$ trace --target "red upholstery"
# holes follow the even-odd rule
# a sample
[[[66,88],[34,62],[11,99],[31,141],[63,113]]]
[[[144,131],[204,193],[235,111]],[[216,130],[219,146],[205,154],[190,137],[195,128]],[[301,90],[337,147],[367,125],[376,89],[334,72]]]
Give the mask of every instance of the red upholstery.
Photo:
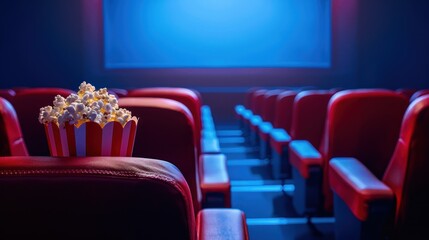
[[[275,105],[277,98],[277,96],[283,92],[283,90],[270,90],[265,93],[264,98],[263,105],[262,109],[261,116],[264,121],[272,123],[274,122],[275,112]]]
[[[292,122],[292,117],[293,105],[295,97],[298,94],[294,91],[285,91],[278,95],[277,97],[275,109],[275,118],[273,124],[274,128],[281,128],[285,130],[289,133],[290,131],[291,126]]]
[[[245,240],[249,239],[248,233],[247,226],[243,212],[236,210],[214,209],[206,209],[198,214],[197,223],[197,231],[198,239],[203,240],[219,240],[224,239]],[[210,227],[212,226],[217,226],[217,228]]]
[[[414,89],[411,89],[399,88],[401,89],[397,89],[396,92],[402,95],[408,99],[411,99],[412,95],[418,90]]]
[[[251,109],[254,115],[261,115],[264,102],[265,99],[264,96],[267,91],[268,90],[262,89],[255,91],[252,95],[252,109]]]
[[[248,89],[245,95],[245,107],[248,109],[253,109],[253,97],[254,93],[258,90],[260,90],[260,88],[255,87],[253,88]]]
[[[275,111],[277,96],[283,92],[283,90],[270,90],[265,93],[264,98],[262,110],[261,117],[264,122],[264,123],[257,125],[257,129],[260,139],[264,141],[269,141],[269,137],[275,117]]]
[[[16,94],[14,90],[10,89],[0,89],[0,97],[1,97],[9,101],[10,103],[12,100],[12,99]]]
[[[196,239],[196,226],[190,191],[184,178],[175,166],[167,162],[156,160],[137,158],[99,157],[73,158],[27,157],[5,157],[0,159],[0,191],[3,195],[0,199],[0,209],[2,221],[0,228],[0,235],[2,239],[156,239]]]
[[[50,154],[45,134],[45,130],[42,124],[39,123],[38,118],[40,108],[48,105],[52,105],[56,95],[60,95],[66,97],[74,91],[58,88],[29,88],[18,91],[12,102],[18,116],[24,139],[30,155],[35,156],[49,156]]]
[[[425,90],[420,90],[415,92],[410,98],[410,102],[411,102],[422,96],[427,95],[429,94],[429,89],[423,89]]]
[[[429,214],[429,197],[427,193],[427,187],[429,183],[428,173],[429,171],[429,124],[429,96],[423,96],[412,102],[407,111],[404,118],[400,134],[393,157],[384,175],[383,180],[394,192],[396,199],[396,212],[395,231],[394,235],[400,239],[409,236],[422,236],[426,234],[427,230],[427,223],[421,219],[426,219]]]
[[[164,98],[171,99],[179,102],[186,106],[190,111],[194,119],[194,122],[196,129],[194,132],[197,144],[197,152],[199,156],[201,152],[201,142],[200,144],[202,124],[201,119],[201,104],[200,100],[198,96],[194,91],[184,88],[142,88],[140,89],[129,90],[127,97],[143,97]]]
[[[384,239],[389,232],[384,231],[377,234],[370,228],[355,227],[368,222],[378,229],[382,228],[391,230],[390,235],[392,239],[418,239],[427,234],[427,223],[426,219],[429,213],[429,197],[426,190],[429,183],[429,179],[427,175],[429,171],[429,147],[429,96],[424,96],[413,101],[407,110],[403,119],[401,129],[394,153],[381,181],[372,174],[371,170],[355,159],[333,159],[330,163],[331,170],[330,179],[334,192],[340,197],[340,201],[335,203],[336,211],[344,202],[354,217],[363,222],[360,223],[354,221],[354,226],[347,226],[349,230],[341,232],[336,229],[338,233],[344,236],[354,236],[358,234],[373,239]],[[336,212],[337,221],[343,222],[348,218],[347,214],[343,214],[339,217]],[[396,203],[396,207],[392,204],[382,212],[380,207],[389,206],[389,199],[391,203]],[[378,207],[368,207],[378,201]],[[374,218],[378,221],[370,221]]]
[[[287,105],[283,108],[289,109],[287,115],[283,115],[279,114],[278,117],[283,117],[285,123],[286,121],[285,127],[290,126],[290,139],[308,140],[314,146],[319,147],[323,133],[325,122],[328,102],[333,94],[331,91],[313,90],[309,90],[307,91],[303,91],[297,94],[294,92],[289,91],[285,93],[282,100],[282,104]],[[271,141],[271,145],[279,154],[283,151],[281,149],[288,146],[289,142],[280,141],[279,143],[274,136]]]
[[[199,100],[201,107],[204,103],[203,102],[203,98],[201,94],[198,90],[189,88],[189,90],[193,91],[197,96],[197,97]]]
[[[294,140],[289,143],[289,160],[292,165],[298,170],[302,177],[306,179],[310,177],[310,171],[311,167],[316,166],[320,166],[321,168],[323,162],[322,157],[318,151],[307,141],[299,140]]]
[[[332,209],[332,193],[330,189],[328,175],[329,166],[328,161],[335,157],[352,157],[358,159],[376,176],[381,178],[389,162],[396,144],[399,134],[402,118],[408,104],[408,100],[404,97],[392,91],[384,90],[347,90],[334,95],[329,103],[327,120],[324,135],[320,149],[323,159],[323,189],[325,204],[325,209],[329,211]]]
[[[383,199],[393,199],[393,191],[379,180],[359,161],[353,158],[335,158],[330,161],[329,181],[333,191],[338,194],[341,198],[349,207],[355,216],[361,221],[367,220],[371,203]]]
[[[334,94],[332,91],[316,90],[311,90],[307,91],[303,91],[296,95],[294,101],[292,119],[292,123],[290,133],[292,139],[299,140],[308,140],[314,147],[318,148],[322,138],[326,120],[327,108],[329,101]]]
[[[140,118],[136,134],[133,156],[162,159],[172,163],[178,167],[185,177],[192,192],[195,210],[198,211],[201,207],[201,195],[197,170],[197,158],[193,136],[194,126],[192,115],[186,106],[176,101],[167,99],[157,98],[127,98],[119,98],[119,106],[130,110],[132,114]]]
[[[28,155],[27,149],[25,145],[18,119],[15,111],[13,107],[7,100],[0,97],[0,156],[24,156]]]

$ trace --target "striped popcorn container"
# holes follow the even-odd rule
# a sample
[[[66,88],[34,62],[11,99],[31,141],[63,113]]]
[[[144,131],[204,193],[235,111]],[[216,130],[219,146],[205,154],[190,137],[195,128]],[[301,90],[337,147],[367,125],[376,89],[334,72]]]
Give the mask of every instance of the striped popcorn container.
[[[74,125],[67,124],[63,127],[59,127],[56,123],[49,123],[45,124],[45,130],[51,155],[52,156],[124,156],[128,157],[132,156],[137,126],[138,119],[134,117],[123,126],[119,122],[115,121],[108,122],[102,128],[99,123],[91,122],[82,123],[78,128]]]

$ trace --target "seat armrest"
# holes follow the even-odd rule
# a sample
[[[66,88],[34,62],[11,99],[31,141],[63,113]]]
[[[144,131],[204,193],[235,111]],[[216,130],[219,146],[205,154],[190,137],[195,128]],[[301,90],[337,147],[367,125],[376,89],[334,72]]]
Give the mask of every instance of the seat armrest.
[[[329,180],[332,190],[344,201],[351,211],[359,220],[364,221],[369,217],[369,204],[373,202],[383,200],[392,201],[394,198],[394,193],[390,188],[372,174],[361,162],[354,158],[333,158],[329,163]]]
[[[269,133],[273,128],[272,124],[269,122],[262,122],[259,124],[259,128],[260,132],[267,133]]]
[[[290,142],[291,140],[291,138],[289,134],[283,129],[277,128],[273,128],[270,133],[271,137],[274,141],[281,142]]]
[[[267,141],[269,136],[270,131],[274,128],[270,122],[262,122],[258,125],[258,129],[259,135],[263,140]]]
[[[263,122],[262,118],[258,115],[254,115],[250,118],[250,122],[252,129],[255,129],[256,130],[258,125],[262,123]]]
[[[249,121],[250,121],[250,119],[253,115],[252,111],[250,110],[244,110],[243,113],[243,118]]]
[[[270,144],[272,148],[280,154],[283,152],[283,148],[286,147],[288,147],[288,145],[291,140],[291,138],[289,134],[283,129],[277,128],[273,128],[270,132]]]
[[[244,115],[243,114],[246,109],[243,105],[236,105],[235,108],[235,114],[238,116]]]
[[[222,239],[249,240],[245,215],[242,211],[235,209],[204,209],[199,212],[197,218],[197,232],[198,240],[224,240]]]
[[[203,137],[201,140],[201,145],[202,143],[201,149],[202,147],[202,153],[207,154],[215,154],[220,153],[220,148],[218,139],[215,137],[209,138]]]
[[[291,164],[295,167],[302,176],[302,177],[306,179],[310,177],[310,168],[316,166],[322,167],[323,160],[321,154],[313,147],[311,143],[305,140],[295,140],[290,142],[289,147],[289,160]]]
[[[200,181],[201,190],[203,195],[203,199],[207,199],[207,194],[219,194],[219,193],[223,195],[224,205],[226,207],[230,207],[231,203],[230,194],[231,187],[226,162],[226,156],[223,154],[205,155],[205,154],[201,156],[200,167],[201,167],[200,172],[201,172]]]

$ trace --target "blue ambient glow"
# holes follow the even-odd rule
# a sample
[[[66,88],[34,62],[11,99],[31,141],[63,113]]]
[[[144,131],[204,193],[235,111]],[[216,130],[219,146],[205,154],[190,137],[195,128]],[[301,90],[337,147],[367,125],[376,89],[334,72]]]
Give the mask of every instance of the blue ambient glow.
[[[330,67],[330,17],[330,0],[125,0],[104,0],[103,5],[104,11],[104,26],[105,68],[162,68],[195,67],[310,67],[325,68]]]

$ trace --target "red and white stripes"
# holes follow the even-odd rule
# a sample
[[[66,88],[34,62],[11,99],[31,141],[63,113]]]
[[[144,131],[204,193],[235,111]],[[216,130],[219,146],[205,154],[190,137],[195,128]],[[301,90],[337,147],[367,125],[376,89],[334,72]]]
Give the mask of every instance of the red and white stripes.
[[[133,149],[137,126],[137,119],[132,119],[123,126],[118,122],[109,122],[102,128],[98,123],[92,122],[83,123],[78,128],[73,125],[66,124],[65,127],[60,127],[56,124],[49,123],[45,125],[45,130],[48,141],[49,148],[52,156],[132,156]]]

